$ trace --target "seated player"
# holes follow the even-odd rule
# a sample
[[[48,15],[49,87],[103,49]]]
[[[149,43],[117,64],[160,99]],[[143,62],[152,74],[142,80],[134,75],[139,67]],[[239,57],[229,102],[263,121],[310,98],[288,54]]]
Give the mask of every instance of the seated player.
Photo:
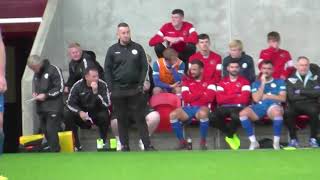
[[[208,35],[206,34],[200,34],[198,37],[199,40],[198,43],[199,52],[196,53],[192,55],[189,59],[189,63],[196,59],[198,59],[202,61],[204,65],[204,72],[203,77],[205,81],[212,81],[212,83],[218,83],[221,79],[221,56],[214,52],[210,50],[210,39]]]
[[[233,150],[239,149],[240,145],[240,141],[236,133],[237,128],[240,124],[239,117],[239,113],[242,109],[248,105],[250,101],[251,89],[249,81],[245,78],[239,75],[240,73],[240,63],[237,59],[233,59],[228,62],[227,66],[228,76],[225,77],[217,84],[216,99],[218,107],[216,109],[214,113],[214,123],[217,127],[219,129],[226,135],[225,140]],[[227,117],[231,117],[231,122],[227,125],[225,121]]]
[[[223,61],[223,75],[224,77],[228,75],[227,67],[230,61],[232,61],[232,59],[236,59],[239,61],[240,65],[240,75],[246,78],[251,83],[253,83],[255,81],[256,77],[254,63],[253,58],[245,53],[243,50],[243,45],[241,41],[239,40],[232,40],[229,44],[229,56],[225,57]]]
[[[192,24],[188,22],[184,21],[184,11],[180,9],[176,9],[172,11],[171,22],[164,24],[160,29],[157,34],[152,37],[149,42],[149,46],[154,46],[155,51],[158,57],[159,58],[163,57],[163,51],[168,47],[175,49],[179,54],[179,58],[186,64],[190,56],[195,53],[196,49],[196,44],[198,40],[196,31]]]
[[[270,60],[273,64],[274,68],[273,78],[280,78],[284,80],[285,80],[293,73],[295,69],[294,66],[293,61],[290,54],[287,50],[281,49],[280,48],[280,34],[277,32],[269,32],[267,36],[269,48],[265,49],[260,52],[260,58],[258,62],[258,66],[260,70],[261,66],[261,63],[266,60]],[[260,76],[262,72],[261,71],[259,76]]]
[[[303,56],[298,58],[296,66],[297,72],[289,77],[287,81],[288,106],[287,106],[285,114],[285,121],[287,126],[289,130],[290,139],[289,146],[294,147],[299,147],[296,131],[296,123],[295,121],[298,115],[308,115],[310,118],[310,123],[311,133],[309,141],[310,147],[318,148],[319,146],[317,142],[318,127],[320,108],[319,98],[320,96],[320,83],[318,75],[314,75],[310,70],[310,62],[308,58]]]
[[[67,106],[69,109],[69,111],[65,111],[65,119],[66,127],[71,128],[66,130],[72,130],[75,140],[75,151],[81,151],[82,149],[78,134],[78,127],[85,129],[90,129],[94,125],[98,126],[100,138],[102,139],[104,144],[106,144],[107,135],[107,131],[109,124],[109,113],[108,108],[110,105],[110,98],[109,91],[107,85],[103,80],[99,79],[99,75],[98,70],[94,67],[90,67],[85,70],[84,74],[85,74],[84,78],[76,82],[72,87],[69,94],[67,102]]]
[[[171,92],[177,94],[181,94],[181,79],[184,73],[185,64],[178,58],[177,53],[174,49],[170,48],[167,48],[164,52],[164,58],[159,58],[153,65],[153,79],[155,86],[153,90],[153,95],[160,94],[158,93],[165,92]]]
[[[280,149],[280,140],[281,132],[283,121],[283,109],[281,103],[286,102],[286,88],[284,80],[280,79],[276,79],[272,77],[273,71],[274,71],[272,61],[263,61],[261,65],[261,70],[262,74],[260,80],[256,80],[252,85],[252,98],[254,103],[250,106],[245,108],[239,113],[241,124],[245,130],[251,143],[249,149],[252,150],[259,148],[259,144],[256,139],[252,125],[252,121],[256,121],[262,118],[266,115],[273,121],[273,132],[274,130],[273,148],[276,150]]]
[[[170,121],[174,132],[179,141],[179,146],[178,144],[177,150],[182,150],[187,149],[187,143],[184,137],[182,124],[191,122],[194,117],[200,122],[200,137],[201,135],[200,147],[203,151],[207,149],[207,145],[206,141],[209,124],[208,116],[209,114],[209,110],[208,105],[214,100],[216,87],[212,84],[203,80],[203,72],[204,64],[199,60],[195,60],[191,62],[190,71],[190,78],[183,80],[182,93],[182,98],[186,106],[177,109],[170,113]]]

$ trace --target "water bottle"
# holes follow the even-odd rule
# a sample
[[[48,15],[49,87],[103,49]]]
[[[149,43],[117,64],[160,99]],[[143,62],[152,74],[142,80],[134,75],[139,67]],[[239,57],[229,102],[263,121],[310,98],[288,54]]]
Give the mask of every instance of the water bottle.
[[[187,140],[187,148],[188,150],[192,150],[192,139],[189,137]]]

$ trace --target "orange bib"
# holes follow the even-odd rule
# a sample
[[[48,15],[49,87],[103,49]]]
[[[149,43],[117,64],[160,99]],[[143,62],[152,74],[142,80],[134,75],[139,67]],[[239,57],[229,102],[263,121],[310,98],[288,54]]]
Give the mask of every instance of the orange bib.
[[[170,85],[176,83],[174,82],[173,73],[172,75],[171,70],[168,69],[166,65],[165,60],[164,58],[159,58],[157,62],[159,67],[159,76],[161,81],[165,83],[170,84]],[[180,59],[177,63],[177,65],[175,67],[176,70],[178,71],[180,65],[182,61]]]

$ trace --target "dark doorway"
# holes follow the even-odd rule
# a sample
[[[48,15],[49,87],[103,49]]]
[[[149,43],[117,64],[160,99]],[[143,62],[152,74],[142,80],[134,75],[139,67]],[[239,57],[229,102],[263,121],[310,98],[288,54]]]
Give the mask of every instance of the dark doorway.
[[[5,101],[4,124],[4,130],[6,137],[5,136],[4,152],[9,152],[11,153],[18,152],[19,138],[22,133],[22,118],[21,95],[21,81],[24,71],[26,65],[26,61],[30,53],[35,36],[34,31],[29,33],[18,34],[16,33],[4,33],[3,35],[6,48],[7,61],[6,66],[6,74],[8,86],[8,90],[5,96]]]

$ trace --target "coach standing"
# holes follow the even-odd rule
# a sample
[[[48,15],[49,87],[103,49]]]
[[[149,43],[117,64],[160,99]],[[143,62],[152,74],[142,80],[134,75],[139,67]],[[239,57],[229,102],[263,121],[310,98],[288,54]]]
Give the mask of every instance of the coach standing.
[[[49,61],[45,59],[41,59],[38,55],[33,55],[28,58],[27,64],[30,69],[34,72],[33,83],[33,98],[36,102],[36,107],[39,117],[42,131],[45,135],[49,146],[44,148],[52,152],[59,152],[60,148],[58,135],[58,131],[60,126],[63,108],[63,99],[62,95],[64,86],[64,81],[62,75],[61,69],[56,66],[52,65]]]
[[[147,125],[143,113],[146,106],[146,102],[143,95],[143,85],[146,75],[148,67],[146,55],[142,46],[136,43],[131,40],[130,29],[128,23],[120,23],[117,28],[118,43],[111,46],[108,50],[105,61],[105,79],[109,87],[111,87],[111,99],[116,117],[118,117],[118,121],[119,135],[122,146],[122,151],[130,151],[129,144],[129,135],[128,131],[129,127],[129,120],[128,113],[129,111],[134,112],[132,118],[136,123],[143,143],[146,151],[155,149],[151,146],[149,136]]]

